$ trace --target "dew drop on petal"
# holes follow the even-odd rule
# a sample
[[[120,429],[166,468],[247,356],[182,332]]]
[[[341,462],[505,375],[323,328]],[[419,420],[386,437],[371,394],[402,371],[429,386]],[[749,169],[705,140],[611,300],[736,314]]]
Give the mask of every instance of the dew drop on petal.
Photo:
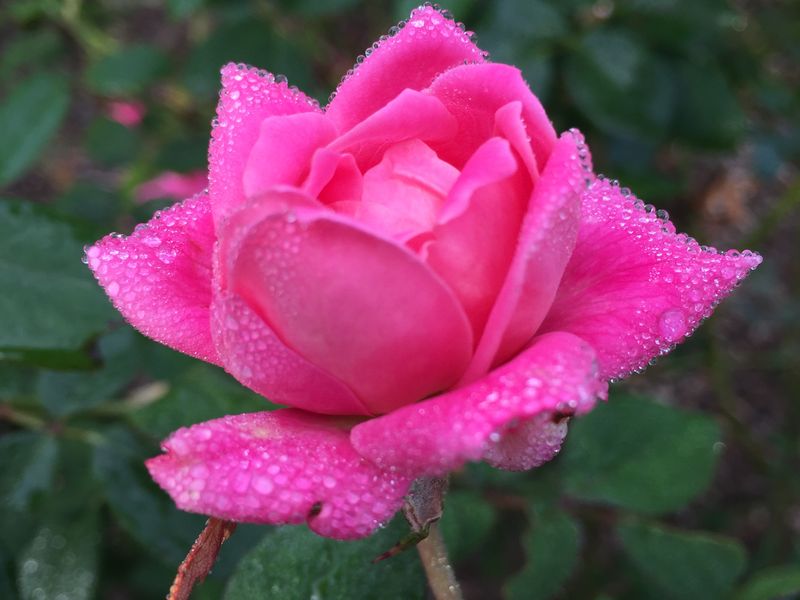
[[[663,312],[659,318],[658,324],[661,337],[670,342],[674,342],[679,340],[687,333],[687,324],[686,317],[681,309],[673,308]]]

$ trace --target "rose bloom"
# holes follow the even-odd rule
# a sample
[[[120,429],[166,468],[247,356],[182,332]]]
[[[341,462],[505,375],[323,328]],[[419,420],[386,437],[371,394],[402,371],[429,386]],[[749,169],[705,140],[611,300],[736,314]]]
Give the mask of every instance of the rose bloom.
[[[685,338],[762,258],[750,252],[717,252],[676,231],[667,218],[615,183],[593,175],[589,150],[577,130],[558,134],[516,67],[488,62],[461,27],[432,7],[421,7],[399,28],[377,42],[324,108],[281,79],[247,66],[230,64],[222,68],[222,91],[210,142],[209,191],[174,205],[126,238],[108,236],[87,251],[89,266],[118,309],[134,327],[159,342],[222,367],[243,384],[288,409],[220,418],[174,432],[163,444],[164,454],[148,461],[149,472],[182,509],[235,521],[279,524],[305,522],[320,535],[344,539],[366,536],[397,511],[414,478],[441,476],[470,461],[484,461],[500,469],[525,470],[542,464],[558,453],[569,417],[585,413],[606,394],[607,382],[638,370]]]

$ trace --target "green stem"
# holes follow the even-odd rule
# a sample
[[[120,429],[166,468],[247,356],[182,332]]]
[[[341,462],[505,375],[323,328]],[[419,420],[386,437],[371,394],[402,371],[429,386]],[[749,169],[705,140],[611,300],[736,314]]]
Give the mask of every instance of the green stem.
[[[463,596],[459,585],[455,577],[454,571],[449,561],[445,544],[439,528],[438,522],[432,522],[429,527],[428,536],[417,544],[417,549],[426,574],[429,585],[436,600],[462,600]]]

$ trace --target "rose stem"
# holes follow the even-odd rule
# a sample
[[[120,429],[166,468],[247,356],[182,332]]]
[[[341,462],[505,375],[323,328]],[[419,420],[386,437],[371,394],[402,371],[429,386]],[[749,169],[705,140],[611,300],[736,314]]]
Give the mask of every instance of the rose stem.
[[[446,547],[437,522],[432,522],[430,526],[428,536],[416,545],[431,589],[436,600],[464,600],[453,569],[448,559]]]

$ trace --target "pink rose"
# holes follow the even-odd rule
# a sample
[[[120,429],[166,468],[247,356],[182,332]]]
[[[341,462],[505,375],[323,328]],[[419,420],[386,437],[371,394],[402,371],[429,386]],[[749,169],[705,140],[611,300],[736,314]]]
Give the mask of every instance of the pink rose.
[[[143,203],[151,200],[169,198],[178,200],[201,193],[206,187],[208,175],[203,171],[197,171],[189,173],[180,173],[172,171],[165,171],[154,178],[144,182],[136,188],[135,197],[138,202]]]
[[[107,113],[109,118],[128,128],[135,128],[140,124],[146,113],[146,107],[140,102],[133,100],[110,101],[107,107]]]
[[[262,70],[231,64],[222,69],[222,93],[212,134],[208,192],[177,204],[126,238],[107,237],[88,250],[89,265],[121,313],[143,333],[175,349],[223,367],[240,382],[289,409],[227,417],[177,431],[164,442],[164,454],[147,462],[152,475],[182,509],[237,521],[307,524],[320,535],[346,539],[367,535],[396,511],[416,477],[442,475],[469,461],[485,461],[502,469],[525,470],[547,461],[559,450],[569,416],[584,413],[606,392],[607,382],[642,368],[686,337],[761,259],[758,255],[705,249],[619,185],[593,175],[587,146],[576,130],[558,135],[516,68],[489,62],[458,25],[430,7],[415,10],[402,30],[379,41],[360,66],[344,80],[326,109]]]

